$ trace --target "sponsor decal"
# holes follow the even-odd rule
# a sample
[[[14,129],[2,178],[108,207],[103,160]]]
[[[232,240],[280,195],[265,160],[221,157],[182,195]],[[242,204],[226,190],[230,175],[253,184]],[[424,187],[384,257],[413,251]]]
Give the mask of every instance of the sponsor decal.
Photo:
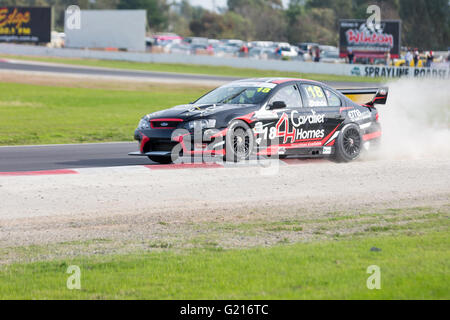
[[[349,111],[348,114],[351,120],[354,121],[360,121],[366,119],[371,118],[371,114],[370,111],[366,111],[362,112],[356,109]]]
[[[384,33],[383,32],[377,33],[373,33],[368,30],[361,30],[351,29],[346,31],[346,36],[348,44],[353,45],[371,45],[386,46],[392,48],[394,43],[394,39],[393,35]]]
[[[283,113],[275,127],[277,137],[283,137],[283,143],[286,144],[289,139],[291,143],[295,142],[299,140],[309,140],[320,139],[324,137],[324,129],[310,130],[304,130],[304,128],[299,128],[303,125],[307,123],[312,124],[316,124],[323,123],[325,115],[323,114],[317,114],[313,111],[311,115],[300,115],[295,110],[291,114],[291,120],[290,122],[287,113]]]
[[[254,129],[253,129],[256,134],[264,133],[263,132],[263,126],[262,122],[257,122],[254,127]]]
[[[51,24],[51,7],[0,7],[0,42],[28,42],[41,43],[50,42]]]
[[[302,125],[307,123],[314,124],[324,123],[325,114],[317,114],[313,109],[312,114],[308,115],[298,115],[298,113],[295,109],[291,114],[291,121],[294,126],[294,127],[298,127]]]
[[[351,75],[360,76],[361,76],[361,69],[358,67],[354,67],[351,71]]]
[[[364,72],[360,74],[355,74],[352,69],[350,72],[351,75],[359,75],[369,77],[397,78],[409,77],[410,78],[427,78],[446,79],[450,79],[450,70],[448,67],[440,68],[423,68],[401,67],[375,66],[364,66]]]
[[[372,16],[367,20],[341,20],[339,24],[340,26],[340,58],[348,57],[349,52],[352,52],[356,58],[384,58],[386,53],[389,52],[392,58],[398,58],[400,54],[401,22],[397,20],[389,20],[381,21],[378,16],[375,20],[379,20],[375,24],[371,21],[376,17]]]
[[[277,115],[276,111],[270,110],[266,110],[265,108],[259,109],[261,110],[256,111],[254,115],[256,119],[262,120],[267,119],[278,119],[278,115]]]
[[[332,148],[330,147],[323,147],[323,149],[322,154],[327,155],[331,154],[331,152]]]

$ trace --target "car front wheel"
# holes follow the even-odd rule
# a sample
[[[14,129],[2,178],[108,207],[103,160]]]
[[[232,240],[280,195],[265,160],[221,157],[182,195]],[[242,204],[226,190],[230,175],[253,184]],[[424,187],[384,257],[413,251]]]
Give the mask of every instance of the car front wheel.
[[[254,147],[254,138],[253,133],[251,129],[248,124],[243,121],[239,120],[235,120],[229,125],[226,137],[226,160],[229,161],[239,162],[240,161],[249,159]]]

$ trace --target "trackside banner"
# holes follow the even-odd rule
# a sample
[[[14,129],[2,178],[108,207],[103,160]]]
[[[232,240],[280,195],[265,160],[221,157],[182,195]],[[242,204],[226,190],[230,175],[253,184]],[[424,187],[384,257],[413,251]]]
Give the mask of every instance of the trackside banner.
[[[355,57],[362,58],[384,58],[387,52],[391,53],[391,58],[398,58],[400,54],[401,40],[401,21],[394,20],[390,21],[383,21],[378,25],[367,26],[366,20],[340,20],[339,24],[340,46],[340,57],[346,57],[350,50],[354,53]]]
[[[443,65],[430,68],[423,68],[401,67],[380,66],[368,65],[346,65],[349,71],[348,75],[369,77],[392,78],[422,78],[441,79],[446,80],[450,79],[450,66],[447,64],[443,64]]]
[[[51,41],[51,7],[0,7],[0,42],[20,42],[45,43]]]

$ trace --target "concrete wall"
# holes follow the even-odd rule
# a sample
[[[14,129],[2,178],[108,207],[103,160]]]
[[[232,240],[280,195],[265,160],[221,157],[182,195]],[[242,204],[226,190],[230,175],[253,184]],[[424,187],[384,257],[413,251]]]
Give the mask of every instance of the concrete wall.
[[[245,58],[226,58],[211,56],[195,55],[173,54],[158,54],[131,52],[114,52],[61,48],[50,48],[38,46],[19,45],[11,44],[0,44],[0,53],[20,55],[29,55],[59,57],[76,58],[84,58],[127,61],[151,63],[167,63],[200,65],[219,66],[227,66],[239,68],[248,68],[266,70],[286,71],[302,73],[329,74],[335,75],[381,77],[395,78],[402,77],[430,77],[442,79],[450,79],[450,70],[447,64],[439,69],[428,70],[424,68],[392,67],[365,65],[334,64],[292,61],[266,60],[260,60]]]

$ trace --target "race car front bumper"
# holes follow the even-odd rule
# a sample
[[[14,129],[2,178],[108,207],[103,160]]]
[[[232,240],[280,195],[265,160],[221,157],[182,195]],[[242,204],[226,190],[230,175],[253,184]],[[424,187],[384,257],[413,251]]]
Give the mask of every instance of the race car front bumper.
[[[130,156],[151,156],[170,157],[175,149],[178,154],[181,150],[182,156],[200,156],[204,155],[217,156],[225,156],[225,139],[226,129],[222,130],[216,129],[212,135],[203,135],[201,140],[197,142],[193,133],[187,133],[176,136],[172,136],[173,131],[165,130],[141,130],[137,129],[134,136],[139,144],[139,151],[129,153]]]

